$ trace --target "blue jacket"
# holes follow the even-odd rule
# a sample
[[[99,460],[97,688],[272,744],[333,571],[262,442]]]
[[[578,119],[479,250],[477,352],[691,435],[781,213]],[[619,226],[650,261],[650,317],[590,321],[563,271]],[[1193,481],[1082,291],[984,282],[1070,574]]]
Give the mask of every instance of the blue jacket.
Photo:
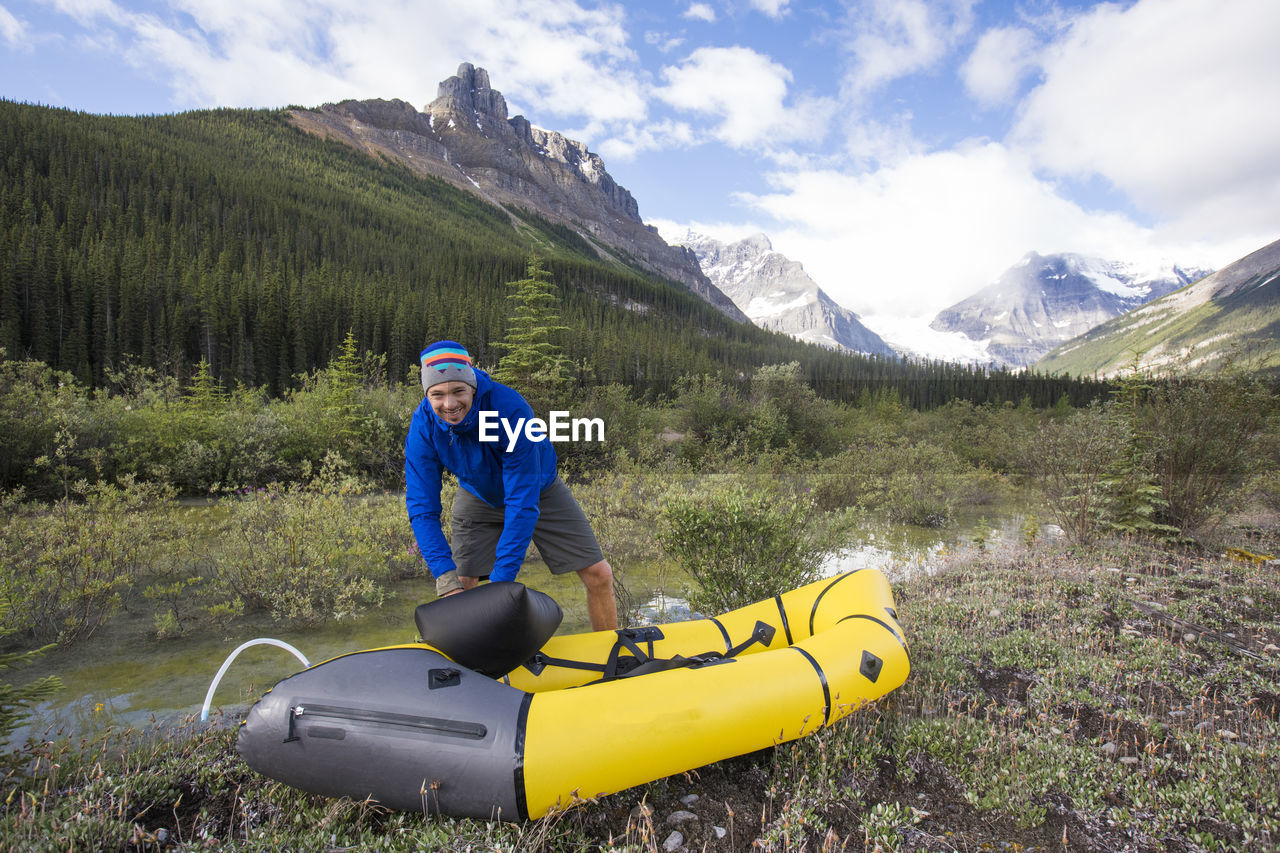
[[[508,451],[509,438],[502,426],[490,427],[489,435],[497,434],[497,442],[479,441],[480,412],[494,412],[514,429],[518,420],[533,418],[533,410],[518,392],[491,379],[484,371],[476,369],[477,387],[472,408],[462,422],[452,426],[438,417],[425,397],[413,414],[405,445],[406,503],[409,519],[420,551],[434,577],[457,568],[441,526],[441,500],[442,474],[445,469],[457,476],[460,486],[494,508],[503,508],[505,519],[489,580],[493,581],[514,580],[526,553],[539,512],[539,495],[556,477],[557,458],[549,440],[529,441],[522,427],[513,447]]]

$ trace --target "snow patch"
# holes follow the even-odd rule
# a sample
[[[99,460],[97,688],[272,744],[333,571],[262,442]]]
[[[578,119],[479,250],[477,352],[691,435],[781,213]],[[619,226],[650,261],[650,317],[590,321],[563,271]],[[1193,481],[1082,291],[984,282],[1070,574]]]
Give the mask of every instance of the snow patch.
[[[860,316],[861,322],[869,329],[875,332],[896,350],[912,357],[975,364],[985,364],[992,361],[988,348],[988,342],[974,340],[960,332],[943,332],[930,328],[931,317],[903,317],[884,315]]]
[[[742,310],[752,321],[783,313],[789,310],[802,307],[810,301],[808,294],[802,293],[785,302],[778,301],[777,297],[787,296],[786,292],[780,291],[765,297],[754,297]]]

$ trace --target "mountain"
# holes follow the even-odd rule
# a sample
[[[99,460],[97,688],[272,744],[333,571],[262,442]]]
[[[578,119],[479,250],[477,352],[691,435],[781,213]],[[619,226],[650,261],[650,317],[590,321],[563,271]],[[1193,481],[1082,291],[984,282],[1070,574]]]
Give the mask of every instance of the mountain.
[[[402,164],[414,172],[440,178],[509,212],[519,228],[519,209],[528,209],[572,231],[602,257],[620,266],[631,266],[681,283],[736,321],[747,322],[746,316],[707,279],[690,253],[667,244],[653,227],[642,222],[636,200],[609,175],[602,160],[582,143],[532,125],[524,116],[509,117],[505,97],[491,86],[488,71],[463,62],[456,75],[440,82],[436,98],[420,112],[402,100],[345,101],[311,110],[294,109],[291,114],[298,127],[321,136],[340,139],[353,146]]]
[[[977,403],[1028,399],[1047,406],[1067,393],[1075,403],[1097,396],[1098,384],[1069,378],[1035,379],[980,367],[867,356],[820,347],[731,318],[682,284],[653,272],[632,253],[610,245],[584,224],[550,219],[526,200],[496,205],[484,197],[474,170],[445,180],[408,164],[408,151],[353,145],[349,135],[303,130],[296,114],[324,111],[223,109],[148,116],[97,115],[0,100],[0,375],[26,369],[20,362],[33,359],[96,389],[121,389],[148,375],[172,378],[180,388],[204,372],[222,386],[280,395],[311,381],[312,371],[331,362],[349,333],[360,351],[374,354],[364,368],[395,383],[412,374],[422,344],[441,337],[462,340],[482,366],[497,364],[512,308],[508,283],[523,278],[530,254],[541,255],[557,291],[561,321],[570,330],[559,340],[583,387],[620,384],[635,392],[666,394],[685,377],[712,376],[739,383],[761,365],[800,362],[807,381],[823,395],[849,400],[887,390],[912,407],[936,407],[958,397]],[[576,190],[598,186],[617,222],[628,219],[623,191],[547,166]],[[442,143],[416,132],[398,137],[427,151]],[[665,257],[697,263],[691,249],[668,247]],[[417,111],[395,108],[407,123],[422,128]],[[537,190],[553,194],[554,181]]]
[[[728,244],[691,231],[675,242],[692,250],[706,276],[758,326],[788,334],[800,340],[836,349],[879,355],[892,355],[893,351],[878,335],[865,327],[854,313],[834,302],[808,275],[800,264],[775,251],[766,235],[759,234]]]
[[[479,194],[405,165],[402,159],[302,130],[290,111],[225,109],[147,116],[104,116],[0,100],[0,361],[35,359],[94,387],[117,387],[142,369],[186,383],[204,364],[222,385],[285,393],[333,358],[349,331],[360,348],[386,358],[381,375],[398,382],[415,368],[420,346],[439,337],[463,340],[482,365],[496,365],[511,308],[507,283],[523,278],[530,255],[540,253],[556,286],[565,333],[560,343],[584,384],[620,383],[636,390],[664,389],[686,375],[743,376],[762,365],[800,361],[808,378],[839,395],[856,396],[871,382],[901,382],[905,395],[930,387],[924,367],[881,363],[812,346],[731,318],[678,282],[651,272],[635,259],[603,254],[581,235],[591,231],[550,220],[527,204],[498,207]],[[985,393],[982,376],[962,373],[980,395]],[[671,255],[696,261],[689,251],[667,247]]]
[[[961,332],[972,340],[985,343],[991,360],[1005,365],[1022,367],[1032,364],[1053,348],[1111,319],[1206,275],[1207,271],[1169,266],[1147,271],[1128,264],[1073,254],[1040,255],[1032,251],[1003,273],[994,283],[938,314],[930,327],[941,332]]]
[[[1137,364],[1143,371],[1166,374],[1173,372],[1206,373],[1221,365],[1224,358],[1242,359],[1252,370],[1280,371],[1280,239],[1210,275],[1110,321],[1054,349],[1036,364],[1036,369],[1058,374],[1113,376]]]

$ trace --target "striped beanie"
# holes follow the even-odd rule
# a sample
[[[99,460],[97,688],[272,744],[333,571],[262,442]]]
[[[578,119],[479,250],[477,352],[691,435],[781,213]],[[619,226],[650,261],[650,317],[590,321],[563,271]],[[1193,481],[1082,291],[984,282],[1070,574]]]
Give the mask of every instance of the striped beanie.
[[[476,376],[470,355],[463,346],[454,341],[442,340],[431,344],[420,353],[421,377],[424,392],[434,385],[445,382],[460,381],[476,389],[477,383]]]

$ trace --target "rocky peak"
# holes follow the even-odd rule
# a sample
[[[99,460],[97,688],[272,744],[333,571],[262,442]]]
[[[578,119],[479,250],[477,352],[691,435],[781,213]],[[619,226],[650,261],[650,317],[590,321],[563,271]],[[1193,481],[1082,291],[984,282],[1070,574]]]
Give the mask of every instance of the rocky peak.
[[[704,274],[758,326],[788,334],[798,339],[832,348],[875,354],[892,354],[892,350],[884,340],[862,324],[856,314],[833,301],[810,277],[799,263],[774,250],[768,237],[761,232],[730,244],[690,231],[677,241],[696,255]]]
[[[518,229],[522,211],[531,210],[550,221],[570,227],[602,256],[681,283],[735,321],[749,321],[736,305],[706,278],[692,254],[664,242],[655,229],[642,223],[636,200],[609,175],[602,160],[583,143],[537,127],[522,116],[509,117],[505,97],[491,86],[488,71],[463,62],[454,76],[440,82],[437,96],[421,113],[400,100],[349,101],[325,105],[318,111],[294,111],[293,118],[300,127],[321,134],[338,136],[358,148],[396,160],[415,171],[439,177],[508,211]]]
[[[484,69],[475,67],[470,63],[461,63],[456,75],[440,82],[436,99],[426,106],[425,112],[434,116],[450,116],[470,120],[486,117],[505,124],[508,118],[506,101],[501,93],[491,88],[488,72]]]

